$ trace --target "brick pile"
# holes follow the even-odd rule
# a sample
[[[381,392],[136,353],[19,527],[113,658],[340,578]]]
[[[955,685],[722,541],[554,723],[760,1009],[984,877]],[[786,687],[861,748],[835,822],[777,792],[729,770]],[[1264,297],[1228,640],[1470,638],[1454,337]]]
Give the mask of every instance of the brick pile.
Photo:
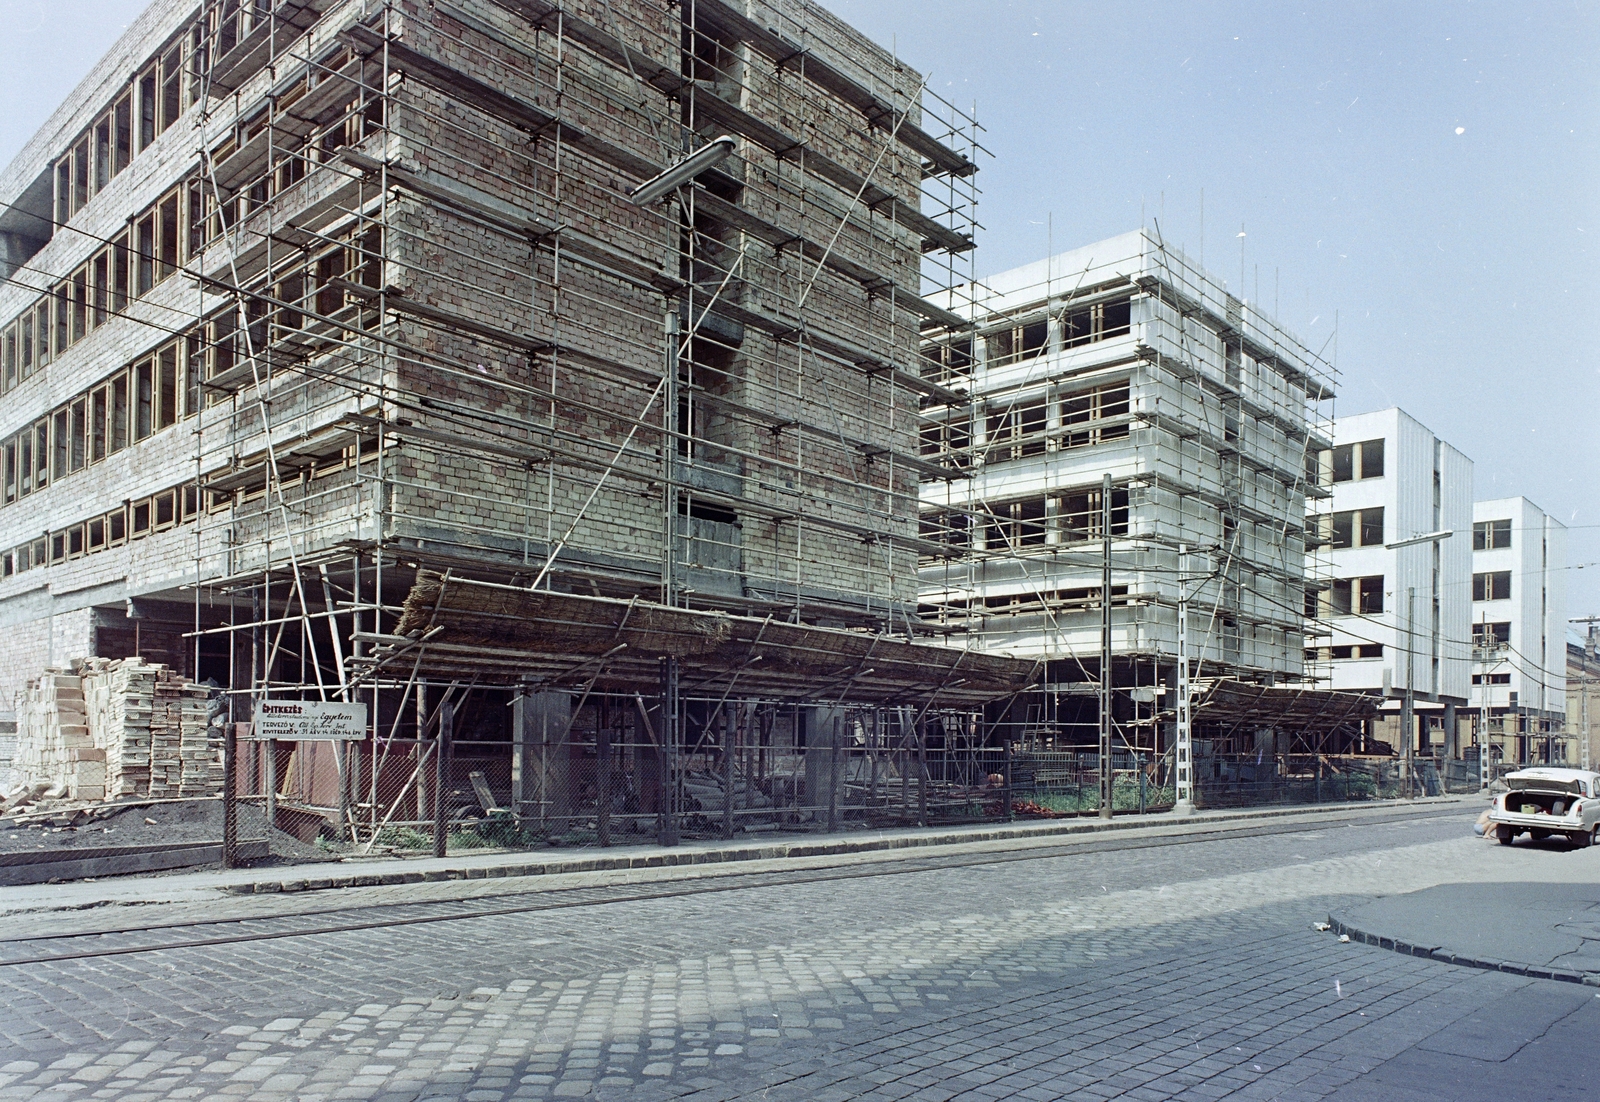
[[[222,773],[218,746],[207,723],[207,690],[163,665],[132,658],[117,660],[90,658],[76,662],[73,670],[53,670],[29,682],[18,707],[19,754],[16,771],[29,780],[65,784],[72,799],[100,799],[108,796],[191,797],[214,794],[221,789]]]

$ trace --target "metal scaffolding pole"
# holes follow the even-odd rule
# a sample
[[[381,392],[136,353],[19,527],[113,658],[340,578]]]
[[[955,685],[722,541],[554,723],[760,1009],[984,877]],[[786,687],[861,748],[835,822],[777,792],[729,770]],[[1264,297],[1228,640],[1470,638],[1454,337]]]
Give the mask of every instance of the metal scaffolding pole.
[[[1112,477],[1108,472],[1102,476],[1101,502],[1102,562],[1102,581],[1100,597],[1100,674],[1098,698],[1099,724],[1099,784],[1100,790],[1099,817],[1109,819],[1112,815],[1112,791],[1113,787],[1111,699],[1112,695],[1112,640],[1111,597],[1112,579],[1111,560],[1112,548],[1111,521]]]
[[[1176,741],[1174,752],[1175,814],[1190,814],[1194,809],[1193,801],[1191,708],[1187,640],[1188,596],[1185,588],[1187,581],[1188,555],[1187,546],[1180,544],[1178,582]]]

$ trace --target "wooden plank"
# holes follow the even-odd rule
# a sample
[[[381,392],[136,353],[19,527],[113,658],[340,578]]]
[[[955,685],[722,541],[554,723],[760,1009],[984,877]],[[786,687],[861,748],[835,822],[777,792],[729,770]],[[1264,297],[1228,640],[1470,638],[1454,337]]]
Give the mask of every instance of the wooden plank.
[[[134,852],[98,857],[49,860],[21,865],[0,866],[0,887],[44,883],[54,880],[68,880],[121,875],[218,863],[222,858],[223,847],[221,841],[142,848]],[[269,843],[262,841],[239,841],[236,851],[240,859],[258,859],[269,855]],[[57,856],[67,851],[59,851],[50,851]]]

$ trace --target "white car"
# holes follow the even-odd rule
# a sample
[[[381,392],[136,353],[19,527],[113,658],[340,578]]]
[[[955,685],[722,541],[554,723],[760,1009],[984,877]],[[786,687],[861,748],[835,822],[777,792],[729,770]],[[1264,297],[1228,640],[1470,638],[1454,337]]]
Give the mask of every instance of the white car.
[[[1525,831],[1536,841],[1561,833],[1577,848],[1600,843],[1600,773],[1585,770],[1551,767],[1534,767],[1510,773],[1504,778],[1509,790],[1495,798],[1489,814],[1490,827],[1502,845],[1510,845],[1516,836]]]

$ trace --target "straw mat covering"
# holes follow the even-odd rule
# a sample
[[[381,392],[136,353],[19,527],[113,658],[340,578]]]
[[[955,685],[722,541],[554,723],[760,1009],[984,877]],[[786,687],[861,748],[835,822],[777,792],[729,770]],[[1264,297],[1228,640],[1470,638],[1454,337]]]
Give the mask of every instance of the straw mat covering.
[[[967,706],[1011,695],[1034,680],[1036,663],[876,635],[631,601],[560,593],[450,578],[424,570],[408,596],[397,633],[421,641],[381,648],[372,657],[401,669],[414,665],[428,677],[477,678],[481,684],[511,684],[528,677],[551,687],[581,687],[593,679],[595,691],[654,692],[659,684],[659,660],[670,655],[679,658],[682,691],[710,695],[725,692],[778,699],[878,703],[922,703],[932,698],[936,706]]]

